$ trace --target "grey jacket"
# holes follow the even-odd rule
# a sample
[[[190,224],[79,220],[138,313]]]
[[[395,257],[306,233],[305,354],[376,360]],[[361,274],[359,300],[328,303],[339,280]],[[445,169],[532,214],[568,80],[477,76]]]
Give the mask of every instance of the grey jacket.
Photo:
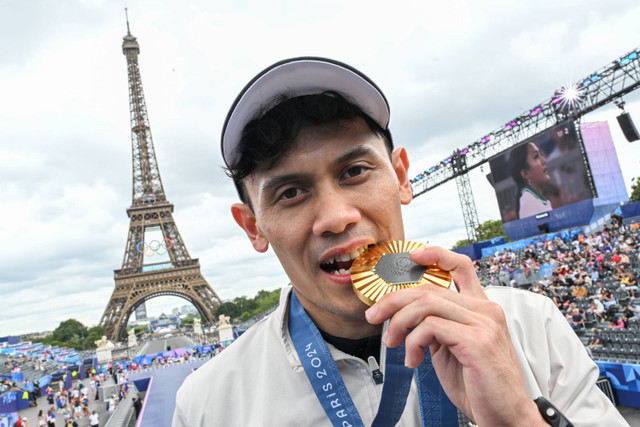
[[[249,329],[232,345],[188,377],[178,392],[173,420],[173,427],[220,426],[331,426],[320,404],[303,369],[289,335],[287,324],[290,287],[285,287],[281,294],[280,305],[276,311]],[[588,356],[582,344],[559,311],[548,298],[526,291],[502,287],[490,287],[485,289],[488,297],[502,306],[506,316],[511,337],[532,399],[542,395],[562,411],[577,426],[624,426],[628,425],[611,403],[595,384],[599,373],[597,366]],[[362,360],[346,354],[328,345],[337,366],[365,425],[371,425],[377,411],[382,386],[374,383],[369,365]],[[420,426],[420,416],[417,398],[417,389],[414,382],[399,426]],[[381,368],[384,372],[384,359]]]

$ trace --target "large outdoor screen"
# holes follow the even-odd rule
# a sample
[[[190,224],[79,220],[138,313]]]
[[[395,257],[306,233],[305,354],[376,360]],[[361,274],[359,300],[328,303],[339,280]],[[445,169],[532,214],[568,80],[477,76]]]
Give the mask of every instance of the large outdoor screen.
[[[545,213],[554,209],[594,197],[574,121],[569,121],[558,125],[527,140],[493,158],[490,162],[492,178],[503,223]]]

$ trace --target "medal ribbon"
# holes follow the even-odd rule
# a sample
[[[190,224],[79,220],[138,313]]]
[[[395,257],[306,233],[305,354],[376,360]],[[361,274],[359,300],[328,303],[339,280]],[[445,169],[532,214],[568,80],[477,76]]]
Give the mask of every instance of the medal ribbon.
[[[330,352],[319,331],[302,306],[293,290],[292,292],[289,313],[289,332],[308,379],[320,403],[333,425],[337,427],[365,427]],[[414,371],[404,365],[405,348],[403,344],[395,348],[387,348],[384,381],[380,405],[372,426],[377,427],[395,426],[404,411]],[[426,349],[425,360],[415,371],[418,386],[422,426],[427,427],[437,426],[448,427],[458,426],[457,408],[452,404],[442,388],[431,363],[430,352]]]

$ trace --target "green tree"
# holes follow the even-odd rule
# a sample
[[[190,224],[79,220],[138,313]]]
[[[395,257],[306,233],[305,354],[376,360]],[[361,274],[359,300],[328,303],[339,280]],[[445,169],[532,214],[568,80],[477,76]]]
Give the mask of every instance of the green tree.
[[[94,342],[89,340],[89,330],[80,322],[74,319],[68,319],[68,320],[61,322],[59,326],[49,335],[42,340],[43,344],[62,347],[73,348],[77,350],[81,350],[86,349],[89,343],[89,348],[95,347]],[[101,327],[100,329],[92,328],[94,338],[99,332],[100,334],[94,341],[100,338],[104,332]]]
[[[245,296],[235,298],[234,300],[225,302],[218,307],[217,314],[221,315],[223,314],[233,319],[237,319],[246,320],[257,314],[261,313],[277,305],[279,302],[280,289],[270,291],[262,290],[258,292],[254,298],[249,298]]]
[[[478,241],[482,241],[501,236],[507,237],[501,220],[488,220],[476,226],[476,233]]]
[[[631,189],[632,191],[630,197],[629,202],[636,202],[640,201],[640,177],[634,177],[636,178],[632,178],[632,185]]]
[[[487,220],[476,227],[475,232],[476,230],[477,241],[483,241],[491,239],[497,237],[502,236],[506,237],[507,241],[510,241],[509,237],[507,236],[505,231],[501,220]],[[454,249],[468,245],[472,242],[468,239],[463,239],[458,241],[453,245],[451,249]]]
[[[275,306],[279,303],[279,299],[280,289],[272,291],[260,291],[256,297],[257,301],[257,307],[253,310],[252,314],[258,314],[263,312]]]
[[[68,319],[68,320],[61,322],[59,326],[53,331],[52,335],[52,339],[61,342],[65,342],[70,340],[76,337],[80,337],[87,336],[87,328],[80,322],[74,319]]]
[[[198,317],[189,317],[182,319],[182,323],[183,327],[187,327],[191,328],[194,323],[195,319],[200,319],[199,315]]]
[[[450,249],[454,249],[465,246],[470,244],[472,242],[468,239],[463,239],[458,241],[452,246],[453,247]]]
[[[244,296],[240,297],[238,297],[234,299],[234,301],[239,307],[240,312],[243,313],[247,311],[250,312],[257,308],[257,302],[256,298],[250,299]]]
[[[223,303],[218,307],[217,312],[218,315],[225,315],[233,319],[237,318],[241,315],[240,308],[233,302],[229,301]]]
[[[103,328],[99,326],[96,326],[88,329],[86,338],[84,340],[84,348],[89,349],[96,348],[95,341],[100,340],[105,333]]]

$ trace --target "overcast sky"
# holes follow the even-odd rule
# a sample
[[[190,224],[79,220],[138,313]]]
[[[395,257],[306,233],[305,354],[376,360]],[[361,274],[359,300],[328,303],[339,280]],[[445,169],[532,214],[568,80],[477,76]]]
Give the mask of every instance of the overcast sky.
[[[396,144],[408,147],[412,177],[551,96],[557,88],[584,77],[640,45],[637,27],[640,16],[640,3],[635,0],[621,1],[584,0],[492,1],[219,1],[175,2],[128,0],[131,31],[142,47],[139,59],[155,149],[166,195],[175,206],[174,217],[191,256],[200,260],[203,274],[223,300],[284,286],[288,281],[273,254],[256,254],[228,212],[236,193],[221,169],[219,137],[225,114],[240,89],[259,71],[281,58],[304,55],[326,56],[347,62],[370,76],[384,91],[391,105],[391,127]],[[97,325],[114,287],[113,270],[121,267],[129,224],[126,210],[131,204],[131,146],[126,61],[120,48],[126,29],[123,1],[40,1],[0,0],[0,296],[0,336],[51,329],[72,316],[89,326]],[[453,180],[404,207],[407,238],[448,247],[467,236]],[[640,142],[628,144],[615,121],[618,109],[612,104],[586,116],[584,121],[608,121],[628,189],[634,176],[640,175]],[[500,218],[495,196],[485,177],[489,165],[470,174],[480,222]],[[627,95],[627,110],[640,127],[640,93]],[[156,297],[150,305],[158,310],[185,303]]]

